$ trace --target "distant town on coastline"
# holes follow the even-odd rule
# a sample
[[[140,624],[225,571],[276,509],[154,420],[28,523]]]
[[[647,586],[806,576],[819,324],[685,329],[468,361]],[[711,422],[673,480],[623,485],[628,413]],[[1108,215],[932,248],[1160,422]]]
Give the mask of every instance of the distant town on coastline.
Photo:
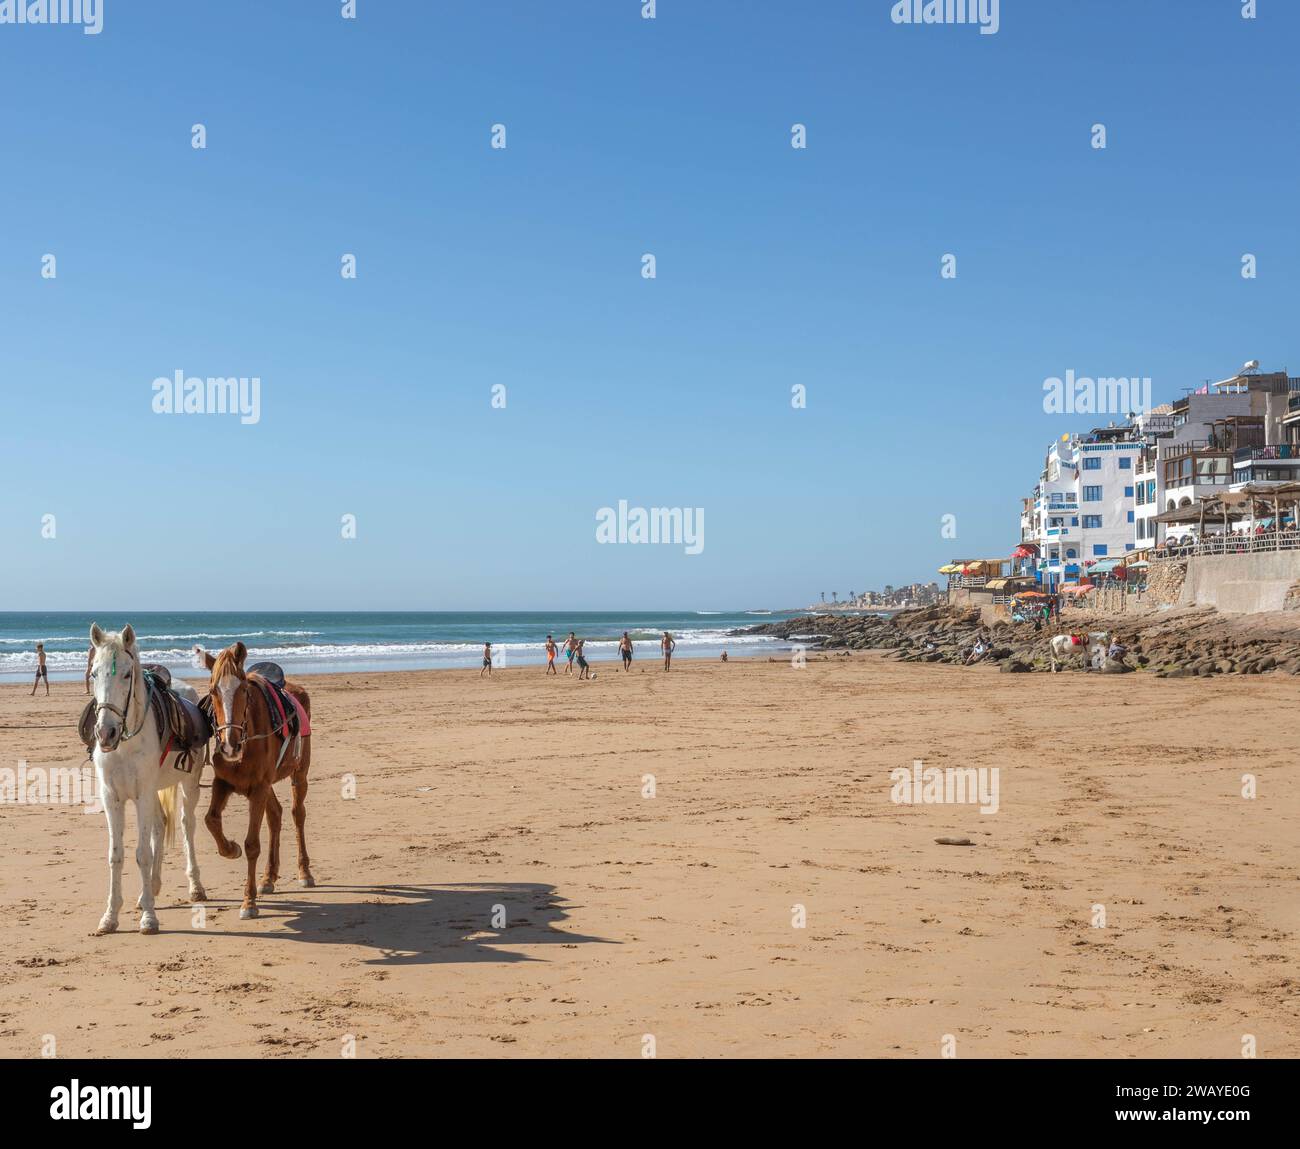
[[[1101,597],[1102,591],[1127,597],[1154,591],[1170,601],[1190,601],[1182,592],[1189,558],[1269,555],[1274,562],[1234,567],[1211,585],[1199,576],[1193,597],[1198,605],[1250,611],[1289,608],[1297,598],[1292,559],[1277,553],[1300,550],[1297,513],[1300,506],[1300,379],[1283,371],[1263,372],[1254,360],[1231,378],[1203,384],[1176,399],[1082,434],[1066,434],[1048,446],[1032,491],[1019,502],[1019,542],[1008,557],[955,557],[938,570],[948,576],[947,600],[1014,607],[1017,596]]]
[[[914,583],[896,588],[888,584],[881,590],[858,593],[850,590],[848,599],[840,600],[838,591],[829,592],[831,597],[827,601],[827,592],[821,592],[820,601],[805,608],[811,611],[905,609],[932,605],[945,600],[947,591],[936,582],[926,584]]]

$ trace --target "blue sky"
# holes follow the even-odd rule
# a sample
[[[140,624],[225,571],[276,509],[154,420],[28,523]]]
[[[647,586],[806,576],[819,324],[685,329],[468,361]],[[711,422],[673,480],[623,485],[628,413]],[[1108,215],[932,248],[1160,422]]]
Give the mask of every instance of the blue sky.
[[[641,20],[639,0],[444,2],[359,0],[357,20],[341,19],[338,2],[106,3],[100,36],[65,27],[0,26],[0,376],[5,493],[0,501],[0,609],[590,609],[780,607],[934,574],[952,556],[1008,553],[1047,442],[1082,422],[1042,412],[1042,380],[1066,373],[1152,377],[1157,402],[1232,373],[1249,357],[1297,375],[1297,113],[1294,61],[1300,6],[1260,0],[1258,19],[1242,20],[1238,0],[1002,1],[1000,30],[891,24],[888,0],[660,0],[656,20]],[[153,414],[151,381],[175,373],[262,378],[262,420]],[[597,545],[595,512],[618,503],[705,508],[705,548]],[[357,254],[358,279],[339,277],[342,253]],[[791,124],[807,125],[807,150],[790,148]],[[1240,277],[1244,252],[1259,257],[1258,279]],[[939,277],[942,254],[957,255],[957,279]],[[357,516],[357,539],[340,539],[342,514]],[[656,254],[657,279],[640,277],[642,253]],[[57,280],[40,278],[44,253],[57,255]],[[1089,146],[1095,122],[1107,125],[1107,150]],[[496,122],[507,125],[506,150],[488,146]],[[942,515],[956,515],[957,540],[940,537]],[[191,148],[190,125],[202,122],[209,146]],[[790,407],[793,384],[807,386],[807,409]],[[56,515],[57,538],[41,538],[43,514]],[[489,405],[495,383],[507,386],[506,409]]]

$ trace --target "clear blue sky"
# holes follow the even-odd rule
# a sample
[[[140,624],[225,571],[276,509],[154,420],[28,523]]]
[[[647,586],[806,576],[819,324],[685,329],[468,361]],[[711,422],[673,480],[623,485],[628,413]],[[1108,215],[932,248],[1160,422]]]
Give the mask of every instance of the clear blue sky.
[[[1238,0],[1002,0],[1001,31],[892,25],[889,0],[661,0],[655,21],[640,19],[640,0],[359,1],[356,21],[341,20],[337,1],[187,3],[105,0],[104,32],[0,25],[0,373],[4,483],[0,507],[0,609],[607,609],[781,606],[934,575],[949,556],[1008,553],[1047,441],[1082,422],[1042,413],[1042,380],[1051,375],[1150,375],[1158,403],[1252,359],[1299,374],[1296,67],[1300,4],[1261,0],[1258,20],[1241,20]],[[192,375],[260,375],[263,421],[153,415],[151,381],[180,369]],[[596,544],[595,510],[624,498],[634,505],[704,507],[706,549]],[[358,255],[359,279],[339,277],[342,253]],[[1242,253],[1258,255],[1259,279],[1240,278]],[[641,253],[657,255],[658,279],[640,278]],[[940,279],[940,256],[958,256],[958,279]],[[1093,122],[1108,126],[1107,150],[1089,147]],[[342,514],[357,515],[358,539],[340,540]],[[489,148],[493,123],[507,125],[507,150]],[[793,123],[807,124],[807,150],[789,147]],[[193,123],[207,125],[208,149],[190,148]],[[792,384],[807,385],[807,410],[791,409]],[[45,252],[58,256],[58,279],[39,276]],[[507,409],[490,408],[492,384],[507,385]],[[941,515],[957,516],[958,539],[940,537]],[[45,513],[57,515],[57,539],[40,538]]]

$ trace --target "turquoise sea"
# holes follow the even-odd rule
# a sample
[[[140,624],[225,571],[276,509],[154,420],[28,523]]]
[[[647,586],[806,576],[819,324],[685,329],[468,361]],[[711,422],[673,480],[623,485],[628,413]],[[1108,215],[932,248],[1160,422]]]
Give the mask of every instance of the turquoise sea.
[[[633,638],[636,658],[658,658],[660,636],[667,629],[678,643],[675,657],[718,657],[724,649],[735,656],[790,649],[786,641],[759,636],[728,636],[729,631],[785,617],[767,612],[422,612],[400,613],[338,612],[250,612],[135,613],[103,612],[0,613],[0,681],[30,681],[36,665],[34,642],[44,640],[51,679],[78,679],[83,675],[91,622],[116,631],[129,622],[135,627],[145,659],[191,675],[195,669],[191,649],[195,643],[214,650],[242,640],[249,648],[251,661],[266,659],[279,662],[291,673],[316,673],[480,666],[483,642],[492,642],[498,665],[543,665],[545,637],[552,633],[559,645],[571,630],[587,640],[586,651],[593,662],[617,660],[617,641],[625,629]]]

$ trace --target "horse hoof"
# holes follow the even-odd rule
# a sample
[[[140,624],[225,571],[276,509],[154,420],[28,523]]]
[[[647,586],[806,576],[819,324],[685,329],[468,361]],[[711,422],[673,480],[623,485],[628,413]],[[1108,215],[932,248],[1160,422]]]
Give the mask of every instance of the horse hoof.
[[[192,888],[189,893],[189,899],[191,903],[205,903],[208,899],[205,889],[201,887]]]
[[[242,857],[242,848],[236,843],[231,843],[229,848],[231,852],[222,852],[222,856],[229,860],[236,860]]]
[[[116,932],[118,928],[118,922],[116,918],[105,916],[99,924],[95,932],[97,936],[107,935]]]
[[[275,891],[274,883],[269,881],[261,884],[258,891],[260,895],[273,894]]]
[[[242,906],[239,913],[240,920],[254,919],[258,917],[258,908],[255,906]]]
[[[159,931],[159,926],[156,916],[142,917],[138,932],[143,935],[156,935]]]
[[[305,888],[313,888],[316,884],[313,876],[309,874],[299,878],[300,885]]]

